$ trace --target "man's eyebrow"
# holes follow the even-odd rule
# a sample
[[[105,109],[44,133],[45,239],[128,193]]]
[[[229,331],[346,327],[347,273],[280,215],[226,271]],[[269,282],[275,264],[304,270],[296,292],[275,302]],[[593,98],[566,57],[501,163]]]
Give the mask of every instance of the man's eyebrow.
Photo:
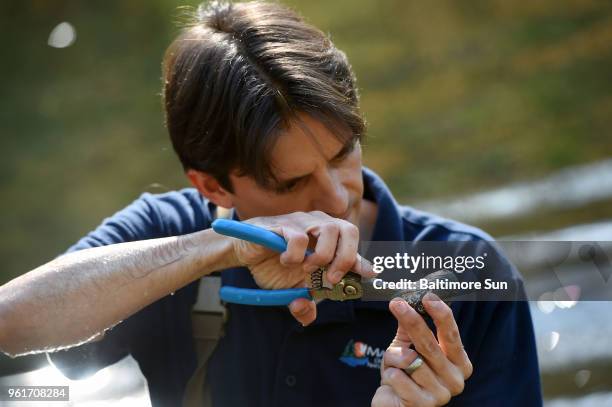
[[[338,160],[342,158],[353,150],[355,146],[356,142],[357,141],[353,139],[349,139],[344,145],[337,154],[332,157],[329,161],[333,161]]]

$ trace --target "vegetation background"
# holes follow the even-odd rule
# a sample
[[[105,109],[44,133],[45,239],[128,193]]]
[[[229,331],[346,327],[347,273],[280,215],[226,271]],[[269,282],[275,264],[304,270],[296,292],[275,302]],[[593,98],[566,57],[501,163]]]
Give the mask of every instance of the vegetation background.
[[[364,113],[369,123],[369,136],[365,148],[365,162],[388,182],[400,202],[416,206],[422,201],[444,201],[516,182],[534,180],[570,166],[608,159],[612,151],[612,2],[592,0],[507,1],[503,0],[452,1],[286,0],[308,20],[330,34],[336,45],[347,53],[357,75]],[[146,0],[77,1],[15,0],[0,3],[0,37],[3,42],[0,97],[0,211],[4,214],[0,223],[0,284],[52,259],[114,212],[121,209],[145,191],[160,192],[188,185],[165,132],[160,97],[160,64],[165,48],[178,32],[179,5],[197,5],[198,1]],[[495,236],[549,229],[612,218],[611,200],[568,211],[479,224]],[[76,28],[76,42],[60,50],[47,44],[51,30],[65,20]]]
[[[416,205],[424,199],[443,199],[516,181],[537,178],[566,166],[603,159],[612,153],[612,3],[600,1],[563,1],[513,2],[488,0],[464,2],[371,1],[367,0],[301,1],[286,1],[324,31],[348,54],[358,78],[363,110],[369,124],[369,137],[365,147],[365,163],[382,175],[401,202]],[[5,45],[0,72],[2,82],[0,104],[0,184],[1,198],[0,253],[3,260],[0,282],[4,282],[56,256],[108,216],[127,205],[144,191],[158,192],[188,186],[164,129],[160,93],[160,62],[165,48],[176,34],[180,13],[176,7],[186,3],[167,0],[59,1],[4,1],[0,6],[0,33]],[[76,42],[61,50],[46,45],[51,29],[64,20],[76,27]],[[597,213],[597,217],[612,216],[611,205]]]

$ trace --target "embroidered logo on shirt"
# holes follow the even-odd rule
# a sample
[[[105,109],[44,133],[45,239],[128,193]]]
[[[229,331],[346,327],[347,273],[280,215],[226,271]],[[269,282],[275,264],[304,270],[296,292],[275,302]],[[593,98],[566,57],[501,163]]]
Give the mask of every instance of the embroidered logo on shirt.
[[[380,368],[381,363],[384,352],[385,351],[374,347],[359,341],[351,340],[347,343],[339,360],[344,363],[352,367],[363,366],[376,369]]]

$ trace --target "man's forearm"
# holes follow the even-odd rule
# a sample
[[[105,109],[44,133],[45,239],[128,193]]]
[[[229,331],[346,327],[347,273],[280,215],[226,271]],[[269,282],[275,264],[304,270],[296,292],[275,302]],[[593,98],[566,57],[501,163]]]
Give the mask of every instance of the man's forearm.
[[[214,271],[237,265],[233,253],[231,239],[217,235],[211,229],[183,236],[117,244],[78,251],[62,256],[19,277],[0,287],[0,350],[13,356],[30,352],[49,350],[72,345],[89,340],[146,306],[199,278]]]

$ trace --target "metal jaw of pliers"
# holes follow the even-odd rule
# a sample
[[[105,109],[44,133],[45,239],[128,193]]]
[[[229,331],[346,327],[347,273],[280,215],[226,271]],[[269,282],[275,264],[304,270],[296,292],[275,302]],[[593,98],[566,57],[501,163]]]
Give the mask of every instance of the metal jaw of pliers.
[[[322,300],[327,299],[337,301],[341,301],[357,299],[361,298],[363,293],[363,288],[361,282],[361,276],[352,272],[347,273],[341,280],[330,288],[323,286],[323,276],[325,272],[325,268],[320,268],[311,274],[311,283],[312,287],[310,291],[313,300]]]
[[[363,290],[361,282],[361,276],[355,273],[349,272],[337,283],[328,288],[324,284],[325,267],[321,267],[311,274],[311,287],[276,290],[250,289],[227,286],[222,286],[220,290],[220,299],[226,302],[248,305],[270,306],[289,305],[294,299],[303,298],[311,300],[327,300],[342,301],[362,298]],[[265,229],[250,224],[224,219],[218,219],[213,222],[212,227],[217,233],[249,241],[279,252],[284,252],[287,247],[285,240],[279,235]],[[307,251],[307,255],[312,252]]]

